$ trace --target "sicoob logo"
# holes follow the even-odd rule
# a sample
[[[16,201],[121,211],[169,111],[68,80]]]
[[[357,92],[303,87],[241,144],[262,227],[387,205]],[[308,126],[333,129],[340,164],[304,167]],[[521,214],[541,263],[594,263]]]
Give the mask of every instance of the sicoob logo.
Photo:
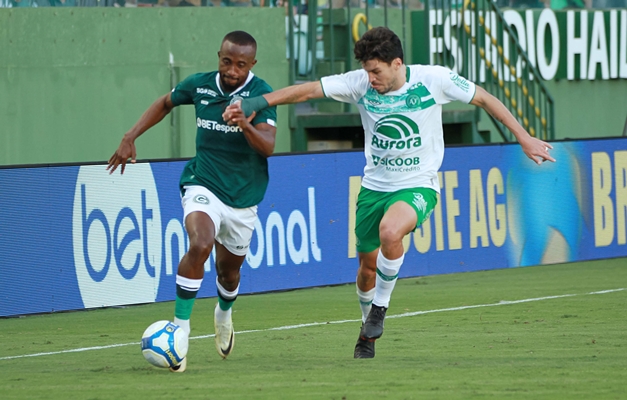
[[[81,295],[86,308],[112,305],[151,302],[155,300],[158,288],[161,269],[162,248],[161,219],[157,192],[150,165],[146,164],[129,165],[124,175],[109,175],[102,166],[85,166],[80,168],[76,183],[73,212],[73,245],[76,274]]]

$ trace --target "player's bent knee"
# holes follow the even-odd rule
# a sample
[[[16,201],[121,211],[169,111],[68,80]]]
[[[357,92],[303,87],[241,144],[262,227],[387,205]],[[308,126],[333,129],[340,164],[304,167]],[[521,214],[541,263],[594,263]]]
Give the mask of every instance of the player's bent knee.
[[[382,246],[388,246],[402,242],[404,234],[394,227],[388,226],[383,226],[383,224],[380,228],[379,235]]]
[[[359,268],[358,273],[361,277],[366,278],[374,278],[376,274],[376,264],[372,265],[367,265],[362,263]]]
[[[211,252],[213,247],[213,243],[201,241],[191,242],[188,252],[189,256],[195,261],[204,263],[208,258]]]
[[[233,270],[222,268],[217,268],[217,272],[218,278],[220,282],[228,290],[227,286],[233,286],[233,289],[237,286],[240,280],[240,276],[239,269]]]

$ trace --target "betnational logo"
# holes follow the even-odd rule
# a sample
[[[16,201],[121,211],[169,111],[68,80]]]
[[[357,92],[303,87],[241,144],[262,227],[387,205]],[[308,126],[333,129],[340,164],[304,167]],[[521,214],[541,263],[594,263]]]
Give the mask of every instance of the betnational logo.
[[[273,210],[264,221],[260,217],[255,223],[253,243],[246,256],[246,260],[251,269],[256,269],[265,263],[269,267],[276,265],[287,265],[288,259],[295,265],[307,264],[322,261],[322,250],[319,246],[317,230],[316,205],[315,186],[307,188],[307,204],[292,210],[288,215]],[[274,258],[278,253],[278,261]]]
[[[155,301],[159,284],[162,261],[162,245],[161,216],[158,195],[150,164],[137,164],[130,167],[125,175],[110,175],[100,166],[84,166],[80,168],[76,182],[73,210],[73,249],[77,279],[81,297],[86,308],[123,304],[145,303]],[[118,193],[118,195],[103,196],[102,193]]]
[[[160,208],[168,203],[169,194],[160,193],[150,164],[141,164],[128,165],[124,175],[109,175],[102,166],[81,166],[76,180],[72,214],[72,250],[79,293],[85,308],[153,302],[168,295],[159,292],[162,285],[171,283],[173,288],[178,263],[189,247],[189,240],[181,220],[171,215],[183,214],[182,209],[173,214]],[[317,265],[322,262],[322,249],[318,240],[315,187],[311,186],[301,200],[273,210],[270,214],[257,220],[255,224],[254,241],[246,256],[246,268],[255,269],[274,266]],[[211,272],[215,265],[215,251],[204,264],[205,273]],[[175,177],[163,192],[169,191],[179,197]],[[206,196],[198,195],[192,199],[197,203],[210,204]]]
[[[419,135],[419,128],[415,121],[403,115],[397,114],[393,114],[388,116],[384,117],[377,121],[373,128],[374,132],[371,143],[372,147],[378,149],[391,150],[395,149],[400,150],[421,146],[421,139]]]

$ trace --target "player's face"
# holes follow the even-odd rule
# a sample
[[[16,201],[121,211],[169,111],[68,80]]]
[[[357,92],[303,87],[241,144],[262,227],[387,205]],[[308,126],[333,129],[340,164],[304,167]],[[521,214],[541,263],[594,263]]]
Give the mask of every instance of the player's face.
[[[230,92],[236,89],[244,84],[248,76],[250,69],[258,62],[255,58],[256,54],[256,49],[251,45],[242,46],[226,41],[222,43],[220,51],[218,52],[219,60],[219,64],[220,82],[222,87],[225,91]]]
[[[402,75],[402,79],[399,73],[400,69],[403,65],[402,61],[398,58],[395,58],[390,64],[376,59],[369,60],[362,64],[363,69],[367,72],[370,84],[378,93],[383,94],[390,92],[390,91],[400,89],[404,82],[404,72]]]

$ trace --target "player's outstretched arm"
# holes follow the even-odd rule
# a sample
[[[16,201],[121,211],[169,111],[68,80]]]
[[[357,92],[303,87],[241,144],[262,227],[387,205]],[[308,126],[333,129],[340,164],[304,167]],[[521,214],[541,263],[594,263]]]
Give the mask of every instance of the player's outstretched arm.
[[[289,86],[273,92],[267,93],[261,96],[241,100],[242,101],[227,107],[223,115],[224,120],[232,123],[232,114],[236,112],[240,106],[245,115],[249,116],[253,113],[271,106],[300,103],[308,100],[325,97],[320,81],[307,82],[307,83]]]
[[[321,81],[313,81],[311,82],[289,86],[270,93],[264,94],[263,96],[270,106],[300,103],[310,100],[324,97],[324,93],[322,89]]]
[[[539,165],[544,161],[557,161],[549,154],[548,150],[553,148],[551,144],[533,137],[520,125],[516,119],[505,106],[503,103],[480,86],[476,86],[476,92],[471,104],[478,106],[482,108],[496,119],[505,125],[514,135],[522,147],[523,152],[532,160]]]
[[[120,166],[120,171],[123,175],[129,157],[132,163],[136,163],[136,149],[133,141],[147,130],[162,120],[174,107],[171,98],[171,94],[169,93],[158,98],[144,113],[129,131],[124,135],[118,148],[109,160],[106,170],[111,174]]]

